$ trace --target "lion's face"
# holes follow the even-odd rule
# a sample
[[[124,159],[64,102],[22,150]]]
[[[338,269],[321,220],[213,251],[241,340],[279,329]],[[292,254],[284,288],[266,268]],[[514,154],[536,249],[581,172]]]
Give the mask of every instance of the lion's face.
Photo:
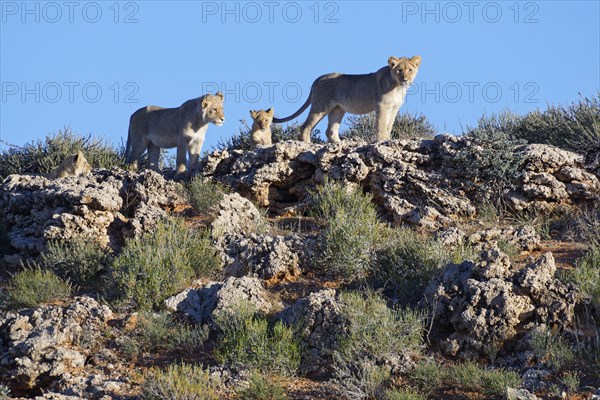
[[[72,156],[73,157],[74,171],[74,175],[78,176],[81,175],[86,175],[90,173],[91,169],[91,167],[81,151],[78,152],[78,153]]]
[[[225,119],[224,113],[223,100],[224,96],[219,91],[214,95],[206,95],[202,103],[202,110],[203,116],[205,121],[211,122],[217,126],[221,126]]]
[[[263,130],[267,128],[271,125],[273,119],[274,113],[273,107],[269,109],[267,110],[261,110],[255,111],[251,109],[250,114],[254,122],[254,124],[258,129]]]
[[[411,84],[416,77],[419,67],[421,63],[421,56],[415,56],[411,58],[403,57],[399,58],[391,56],[388,60],[388,64],[390,68],[390,72],[393,79],[401,85],[407,86]]]

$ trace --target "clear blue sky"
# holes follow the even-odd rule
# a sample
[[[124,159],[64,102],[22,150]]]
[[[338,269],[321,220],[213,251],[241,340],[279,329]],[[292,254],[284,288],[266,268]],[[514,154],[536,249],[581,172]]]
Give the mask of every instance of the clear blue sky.
[[[424,113],[441,132],[460,133],[462,126],[474,124],[481,115],[509,108],[519,114],[551,104],[565,104],[597,93],[600,86],[600,9],[598,1],[460,1],[454,2],[392,1],[259,1],[255,2],[189,1],[87,1],[27,2],[2,0],[1,5],[0,70],[1,93],[0,132],[2,141],[20,145],[68,126],[78,133],[102,136],[117,144],[125,140],[130,113],[147,104],[174,107],[217,87],[225,93],[226,123],[221,127],[210,126],[204,151],[239,130],[241,118],[249,119],[248,110],[273,107],[279,117],[289,115],[304,102],[313,79],[328,72],[367,73],[386,65],[388,56],[423,56],[420,72],[401,112]],[[306,113],[297,120],[303,122]]]

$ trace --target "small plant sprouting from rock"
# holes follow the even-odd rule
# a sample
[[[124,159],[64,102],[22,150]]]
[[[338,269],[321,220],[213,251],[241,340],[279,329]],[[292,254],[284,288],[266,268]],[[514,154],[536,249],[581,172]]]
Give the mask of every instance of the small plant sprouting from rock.
[[[30,307],[34,307],[54,301],[61,300],[68,298],[71,293],[71,288],[70,284],[62,280],[51,271],[42,269],[35,263],[13,276],[9,282],[5,292],[5,301],[8,306],[15,309]]]
[[[194,277],[214,275],[222,266],[213,248],[207,231],[203,230],[199,231],[187,228],[182,220],[165,219],[157,224],[155,232],[147,235],[140,240],[132,240],[127,242],[121,253],[115,259],[110,268],[109,281],[114,282],[114,289],[116,297],[127,302],[132,302],[136,308],[144,310],[161,307],[165,299],[186,287]]]
[[[554,332],[549,328],[545,326],[535,327],[531,333],[531,337],[530,341],[532,350],[538,361],[538,362],[545,363],[555,371],[559,371],[571,364],[575,359],[575,354],[570,344],[561,336],[559,332]]]
[[[155,352],[160,350],[173,351],[182,351],[188,353],[192,353],[201,350],[209,334],[207,326],[193,326],[177,322],[174,317],[166,312],[152,313],[144,312],[139,314],[139,329],[140,333],[139,340],[143,347],[149,351]]]
[[[240,303],[236,313],[227,313],[219,314],[213,317],[221,332],[215,354],[217,361],[245,368],[255,369],[264,373],[275,373],[287,375],[294,375],[297,371],[300,364],[300,343],[293,328],[288,327],[281,322],[270,323],[266,318],[256,314],[254,310]]]
[[[372,270],[380,226],[375,208],[372,202],[372,196],[364,193],[357,189],[350,189],[344,183],[331,180],[326,180],[323,184],[319,185],[311,195],[314,204],[312,214],[326,223],[325,227],[319,239],[318,248],[314,256],[314,262],[324,270],[337,277],[346,281],[363,280],[368,277]]]
[[[220,400],[222,397],[222,384],[219,378],[211,375],[207,369],[204,369],[200,366],[189,365],[190,364],[172,364],[168,366],[163,370],[156,367],[149,369],[145,376],[145,381],[142,387],[144,398],[148,400],[162,400],[166,399],[181,400],[187,399],[194,400]]]

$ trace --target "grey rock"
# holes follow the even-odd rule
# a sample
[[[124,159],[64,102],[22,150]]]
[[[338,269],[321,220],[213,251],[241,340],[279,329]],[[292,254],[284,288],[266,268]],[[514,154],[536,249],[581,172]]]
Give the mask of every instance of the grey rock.
[[[248,199],[244,198],[237,193],[233,193],[224,196],[218,206],[218,212],[216,217],[211,224],[213,237],[218,238],[227,233],[232,234],[248,234],[261,229],[262,224],[264,224],[263,217],[255,206]]]

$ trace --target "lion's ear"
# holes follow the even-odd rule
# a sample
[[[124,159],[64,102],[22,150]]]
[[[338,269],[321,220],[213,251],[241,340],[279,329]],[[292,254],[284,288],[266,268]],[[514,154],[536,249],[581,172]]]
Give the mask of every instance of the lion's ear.
[[[420,65],[422,60],[421,56],[415,55],[417,56],[415,56],[411,58],[411,62],[415,64],[418,68]]]
[[[254,110],[250,110],[249,112],[251,116],[253,119],[257,117],[258,112]]]
[[[268,114],[272,116],[274,114],[274,110],[272,107],[267,110],[266,111]]]
[[[388,59],[388,65],[393,69],[400,63],[400,59],[396,57],[392,56],[391,55]]]
[[[202,109],[205,109],[208,105],[208,101],[205,99],[204,99],[201,104]]]
[[[221,98],[222,101],[224,99],[224,95],[220,92],[218,92],[214,95]]]
[[[78,153],[74,155],[73,160],[76,164],[77,163],[80,157],[80,155],[82,155],[81,151],[78,151]]]

